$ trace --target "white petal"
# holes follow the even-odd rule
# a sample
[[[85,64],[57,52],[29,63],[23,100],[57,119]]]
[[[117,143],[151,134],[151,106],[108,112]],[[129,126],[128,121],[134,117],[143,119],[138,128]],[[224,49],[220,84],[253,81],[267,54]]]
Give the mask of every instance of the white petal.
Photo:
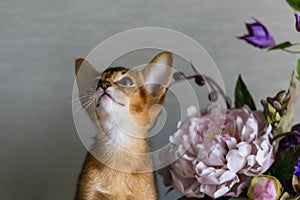
[[[231,137],[227,139],[226,138],[226,143],[228,147],[229,150],[234,149],[236,146],[237,142],[235,138]]]
[[[251,155],[247,157],[247,164],[249,167],[253,167],[255,163],[255,156],[253,155]]]
[[[189,106],[187,109],[187,116],[189,117],[194,115],[198,113],[199,113],[196,107],[197,106]]]
[[[252,147],[251,149],[251,145],[245,142],[240,142],[238,145],[237,143],[238,151],[242,156],[247,157],[249,155],[250,155]]]
[[[215,198],[221,197],[222,196],[229,192],[236,183],[239,182],[239,179],[236,175],[236,178],[234,180],[227,182],[223,184],[218,187],[220,189],[216,190],[216,191],[213,196]]]
[[[219,190],[216,190],[214,194],[213,193],[213,198],[218,198],[226,194],[231,188],[225,186],[221,186]]]
[[[220,184],[222,184],[228,181],[230,181],[236,178],[237,177],[236,173],[235,173],[231,171],[226,171],[220,176],[219,181],[220,179]]]
[[[238,151],[234,149],[235,150],[230,150],[227,155],[226,158],[227,161],[227,165],[228,169],[234,172],[237,172],[243,168],[245,164],[245,159],[241,154],[240,155]]]

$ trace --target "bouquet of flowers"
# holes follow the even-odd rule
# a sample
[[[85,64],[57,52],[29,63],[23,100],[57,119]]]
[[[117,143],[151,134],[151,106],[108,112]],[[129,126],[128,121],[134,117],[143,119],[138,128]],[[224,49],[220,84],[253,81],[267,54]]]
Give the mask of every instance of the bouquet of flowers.
[[[179,124],[178,129],[170,138],[170,147],[160,156],[176,161],[159,172],[163,178],[165,185],[175,189],[184,195],[180,200],[213,199],[221,199],[282,200],[300,199],[300,124],[292,124],[296,105],[297,91],[296,87],[300,72],[300,59],[298,59],[297,72],[293,72],[288,89],[279,92],[273,97],[268,97],[260,101],[264,110],[257,110],[254,101],[243,80],[239,76],[235,90],[235,100],[233,108],[229,97],[225,96],[223,92],[216,89],[209,93],[209,98],[213,103],[218,97],[218,93],[222,95],[227,104],[227,108],[216,105],[210,105],[200,111],[193,107],[188,108],[188,118]],[[290,53],[296,54],[300,52],[291,50],[300,43],[285,42],[276,44],[275,39],[265,26],[258,20],[254,18],[254,23],[246,24],[249,34],[238,38],[244,40],[256,47],[271,50],[280,50]],[[200,75],[194,68],[196,75],[192,76],[186,76],[181,71],[174,74],[175,81],[179,81],[194,78],[198,86],[208,82],[213,85],[212,80],[204,75]],[[286,0],[294,10],[300,11],[299,1],[293,0]],[[296,24],[296,30],[300,32],[300,15],[295,11]]]

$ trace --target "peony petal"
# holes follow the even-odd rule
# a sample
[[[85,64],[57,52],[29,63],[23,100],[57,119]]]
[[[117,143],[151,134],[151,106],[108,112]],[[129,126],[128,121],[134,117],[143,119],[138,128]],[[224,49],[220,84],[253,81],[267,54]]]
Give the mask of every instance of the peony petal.
[[[237,151],[239,150],[230,150],[226,156],[227,164],[228,169],[234,172],[238,172],[239,171],[244,167],[245,163],[245,158]]]
[[[224,166],[225,162],[224,152],[225,150],[218,144],[216,144],[211,150],[208,154],[207,158],[202,161],[205,162],[206,165],[211,166]]]
[[[246,142],[251,143],[257,136],[257,125],[256,120],[253,119],[253,118],[249,118],[251,119],[248,119],[244,127],[243,128],[242,133],[242,137],[241,137],[243,141],[248,141]]]
[[[245,142],[240,142],[238,145],[237,143],[238,151],[243,157],[248,157],[246,156],[250,155],[252,147],[251,149],[251,145]]]
[[[215,193],[211,196],[214,198],[218,198],[226,194],[230,189],[231,188],[223,186],[221,187],[220,188],[220,189],[215,191]]]
[[[187,116],[189,117],[197,115],[199,113],[196,107],[197,106],[189,106],[187,109]]]
[[[225,140],[227,141],[225,141],[229,150],[236,148],[237,142],[235,138],[231,137],[227,139]]]
[[[226,171],[220,176],[219,180],[221,184],[225,183],[226,182],[231,181],[237,178],[238,178],[235,172],[231,171]]]
[[[204,169],[200,175],[200,176],[197,175],[196,177],[199,183],[207,185],[219,185],[220,183],[219,178],[224,172],[224,170],[222,169],[215,169],[211,168],[208,170]]]
[[[237,176],[236,175],[235,179],[234,179],[231,181],[229,181],[219,186],[215,193],[214,193],[212,197],[217,198],[218,198],[225,195],[227,193],[232,189],[235,184],[239,182],[239,180]]]
[[[259,145],[261,146],[257,145],[258,149],[257,156],[256,154],[256,159],[257,163],[261,166],[263,166],[264,162],[266,161],[265,157],[266,155],[269,151],[269,147],[266,141],[263,141],[261,145]]]
[[[235,122],[237,127],[238,127],[238,128],[239,133],[242,129],[244,124],[243,120],[239,115],[238,117],[237,115],[236,120]]]
[[[244,188],[248,187],[249,184],[251,179],[250,177],[243,175],[239,175],[239,178],[238,183],[240,184],[236,184],[231,188],[230,192],[227,193],[226,196],[238,197],[241,193]]]

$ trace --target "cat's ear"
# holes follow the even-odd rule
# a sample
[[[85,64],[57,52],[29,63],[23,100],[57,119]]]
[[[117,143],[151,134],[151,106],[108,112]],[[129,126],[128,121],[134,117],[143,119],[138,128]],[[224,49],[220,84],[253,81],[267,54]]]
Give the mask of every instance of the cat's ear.
[[[93,84],[95,80],[100,74],[88,61],[82,58],[78,58],[75,62],[75,69],[76,79],[80,96],[87,95],[88,91],[91,89]]]
[[[153,97],[162,96],[166,91],[166,90],[170,83],[172,74],[173,61],[172,54],[168,52],[162,52],[155,56],[145,68],[143,71],[144,76],[145,80],[145,86],[151,94]]]

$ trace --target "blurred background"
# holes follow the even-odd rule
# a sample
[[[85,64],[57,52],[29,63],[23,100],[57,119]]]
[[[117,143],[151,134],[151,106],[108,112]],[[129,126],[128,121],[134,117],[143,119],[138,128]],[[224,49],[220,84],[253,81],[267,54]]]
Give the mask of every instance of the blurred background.
[[[51,1],[41,0],[1,0],[0,5],[0,59],[1,63],[0,74],[0,159],[0,187],[1,199],[9,200],[56,199],[72,199],[74,195],[77,181],[86,152],[85,148],[77,134],[72,115],[72,93],[74,81],[74,62],[77,57],[85,57],[96,45],[114,34],[133,28],[149,26],[170,28],[181,32],[193,38],[203,45],[217,65],[221,74],[229,96],[233,96],[235,83],[238,74],[242,74],[258,105],[261,98],[268,96],[274,96],[279,90],[288,88],[291,72],[296,66],[297,56],[278,51],[268,52],[254,48],[235,38],[246,33],[244,22],[251,22],[252,15],[262,21],[272,33],[278,43],[287,40],[299,42],[299,35],[294,28],[294,19],[293,12],[284,0],[257,0],[247,1],[229,0],[225,1],[195,0],[155,0],[151,1],[143,0],[138,1],[132,0],[125,1],[119,0],[112,1],[96,0],[87,1],[73,0],[55,0]],[[158,177],[160,199],[167,200],[175,199],[178,194],[173,192],[165,196],[166,189]],[[300,121],[300,109],[298,105],[296,119]],[[169,118],[176,124],[178,119]]]

